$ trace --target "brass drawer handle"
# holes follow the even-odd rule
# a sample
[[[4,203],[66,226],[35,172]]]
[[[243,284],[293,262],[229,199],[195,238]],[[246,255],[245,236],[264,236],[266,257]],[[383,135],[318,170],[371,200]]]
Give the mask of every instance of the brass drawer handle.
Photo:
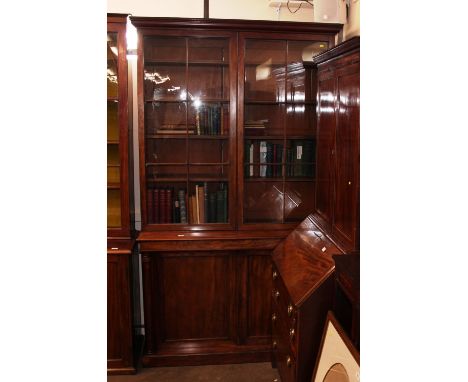
[[[278,277],[278,273],[275,271],[273,271],[272,276],[273,280],[274,280]]]
[[[288,316],[291,317],[293,312],[293,308],[292,304],[289,304],[287,310]]]
[[[273,296],[278,300],[280,294],[278,290],[273,290]]]
[[[290,356],[288,356],[286,361],[287,367],[291,367],[292,365],[292,361]]]
[[[273,341],[272,345],[273,349],[276,349],[277,347],[277,342],[275,341]]]
[[[276,314],[273,314],[272,317],[272,322],[274,323],[275,322],[277,318]]]
[[[294,328],[291,328],[289,331],[289,335],[291,340],[293,340],[295,335],[295,331]]]

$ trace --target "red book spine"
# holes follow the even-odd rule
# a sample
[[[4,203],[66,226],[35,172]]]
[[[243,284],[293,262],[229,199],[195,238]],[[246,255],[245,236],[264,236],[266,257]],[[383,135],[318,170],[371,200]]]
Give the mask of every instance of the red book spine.
[[[167,189],[166,192],[166,221],[167,223],[171,223],[173,222],[172,215],[173,202],[172,193],[172,189]]]
[[[147,209],[148,207],[147,213],[148,223],[150,224],[154,222],[153,217],[154,204],[153,201],[153,190],[147,190]]]
[[[159,199],[159,222],[162,224],[166,223],[165,204],[166,206],[166,194],[164,189],[161,189],[159,193],[160,194]]]
[[[160,222],[159,216],[160,204],[160,194],[159,189],[155,189],[154,192],[154,198],[153,217],[153,221],[155,224],[159,224]]]

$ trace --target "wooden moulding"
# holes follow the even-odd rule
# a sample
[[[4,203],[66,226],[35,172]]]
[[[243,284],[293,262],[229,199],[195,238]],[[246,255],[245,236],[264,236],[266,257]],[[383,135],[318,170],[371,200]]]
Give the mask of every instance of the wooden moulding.
[[[244,250],[253,249],[258,250],[262,249],[271,250],[275,248],[287,235],[290,231],[284,230],[280,231],[230,231],[208,232],[189,232],[181,231],[159,232],[142,232],[137,239],[140,245],[140,252],[168,251],[181,250]]]
[[[235,30],[244,31],[258,31],[273,30],[276,32],[299,32],[308,33],[312,32],[325,33],[335,35],[341,30],[344,24],[332,23],[296,22],[281,21],[249,20],[226,19],[184,18],[148,17],[136,17],[130,16],[131,23],[140,28],[198,28],[206,30],[213,29]]]
[[[323,53],[319,54],[313,58],[314,64],[320,64],[324,62],[337,57],[341,57],[343,55],[351,53],[352,51],[356,51],[360,49],[360,36],[356,36],[339,44]]]

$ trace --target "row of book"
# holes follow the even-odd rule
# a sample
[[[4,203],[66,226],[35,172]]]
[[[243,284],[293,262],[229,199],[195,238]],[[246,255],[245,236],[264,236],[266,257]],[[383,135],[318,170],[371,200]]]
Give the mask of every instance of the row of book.
[[[283,144],[277,144],[266,141],[250,140],[246,140],[244,148],[244,159],[246,163],[244,169],[245,177],[265,177],[267,178],[283,176],[283,154],[284,156]],[[285,150],[286,160],[285,170],[288,177],[309,177],[314,176],[315,170],[314,164],[315,160],[315,142],[312,140],[292,140]]]
[[[226,111],[220,103],[219,105],[202,105],[197,108],[196,115],[196,129],[195,131],[196,135],[226,135],[228,130],[229,122],[229,113],[227,109]]]
[[[221,182],[218,189],[211,192],[208,186],[208,182],[204,182],[203,185],[196,185],[194,194],[188,196],[185,189],[180,189],[176,191],[172,188],[160,188],[150,189],[147,191],[148,223],[153,224],[165,224],[180,223],[191,224],[214,223],[228,223],[228,199],[227,184]]]

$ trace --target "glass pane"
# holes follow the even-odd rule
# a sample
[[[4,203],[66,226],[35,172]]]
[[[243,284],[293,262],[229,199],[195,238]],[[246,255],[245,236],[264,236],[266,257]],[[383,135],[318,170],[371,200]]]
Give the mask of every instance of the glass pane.
[[[189,141],[189,164],[196,164],[200,163],[205,164],[214,164],[229,163],[229,141],[226,139],[213,139],[202,137],[205,139],[197,139],[197,137],[191,137]]]
[[[119,145],[117,144],[108,144],[107,147],[107,162],[108,166],[119,166],[120,164]]]
[[[118,52],[117,37],[117,33],[108,33],[107,36],[107,98],[118,98]]]
[[[160,64],[158,65],[146,65],[144,72],[144,86],[145,100],[184,100],[187,98],[186,89],[186,70],[185,65],[178,65]]]
[[[188,48],[189,54],[189,62],[229,62],[229,40],[225,39],[201,38],[190,38],[188,42],[189,46]]]
[[[108,166],[107,169],[107,179],[108,185],[113,184],[119,184],[120,182],[120,166]]]
[[[269,141],[252,140],[246,139],[244,147],[244,178],[282,178],[283,172],[284,145],[282,140],[267,140]]]
[[[121,226],[121,199],[120,190],[112,189],[107,189],[107,226],[113,228]]]
[[[187,223],[187,209],[186,182],[160,182],[147,188],[147,193],[146,197],[147,205],[147,222],[150,224],[170,224]]]
[[[315,178],[315,140],[295,139],[297,140],[288,140],[286,150],[286,177],[291,178],[300,178],[304,177],[309,178]]]
[[[311,63],[313,62],[313,57],[319,54],[328,49],[328,42],[324,41],[288,41],[288,63],[298,62]]]
[[[158,164],[169,163],[176,163],[185,164],[187,156],[187,141],[185,137],[179,137],[181,138],[165,139],[146,139],[146,163]]]
[[[282,188],[283,186],[281,182],[266,182],[246,181],[244,188],[244,223],[282,223],[283,217],[283,193]]]
[[[246,41],[245,52],[245,60],[246,64],[261,64],[267,62],[274,65],[280,65],[284,66],[286,58],[286,40],[255,40],[249,39]]]
[[[227,223],[229,220],[229,207],[228,186],[228,182],[221,182],[206,181],[202,182],[191,182],[190,184],[188,200],[189,204],[188,216],[190,224],[219,223]]]
[[[287,105],[286,112],[286,132],[287,136],[298,136],[315,137],[316,133],[315,106],[302,104],[303,105],[293,105],[289,104],[291,105]]]
[[[285,105],[269,105],[245,104],[244,117],[244,136],[274,136],[283,137],[284,133],[284,115]]]
[[[229,105],[220,103],[191,102],[189,107],[188,120],[189,127],[194,129],[194,135],[209,136],[229,136]]]
[[[227,164],[224,165],[221,164],[217,165],[189,165],[189,176],[190,180],[195,182],[214,181],[228,181],[230,166]]]
[[[187,165],[147,165],[146,172],[146,177],[147,187],[149,188],[158,186],[160,182],[185,182],[187,179]]]
[[[229,97],[229,68],[225,66],[197,65],[189,65],[188,74],[188,92],[189,99],[193,101],[207,99],[218,99],[227,100]]]
[[[145,103],[145,128],[147,136],[158,135],[184,136],[186,133],[186,102],[162,103],[164,102],[153,102],[149,103]],[[194,124],[189,127],[189,134],[194,132],[195,127]]]
[[[308,182],[285,182],[285,222],[292,222],[301,221],[313,211],[315,196],[315,183],[312,181]]]
[[[186,62],[186,37],[144,37],[144,50],[145,62],[152,61],[163,61]]]
[[[296,41],[288,41],[287,77],[286,90],[287,88],[286,95],[288,102],[309,102],[315,100],[315,94],[312,93],[312,61],[314,56],[328,48],[328,42]]]
[[[286,53],[286,41],[275,41],[263,40],[259,41],[253,40],[247,40],[245,54],[245,86],[244,93],[246,101],[250,100],[284,102],[285,96],[285,75]]]
[[[119,103],[116,101],[107,101],[107,141],[119,142],[119,128],[118,111]]]

